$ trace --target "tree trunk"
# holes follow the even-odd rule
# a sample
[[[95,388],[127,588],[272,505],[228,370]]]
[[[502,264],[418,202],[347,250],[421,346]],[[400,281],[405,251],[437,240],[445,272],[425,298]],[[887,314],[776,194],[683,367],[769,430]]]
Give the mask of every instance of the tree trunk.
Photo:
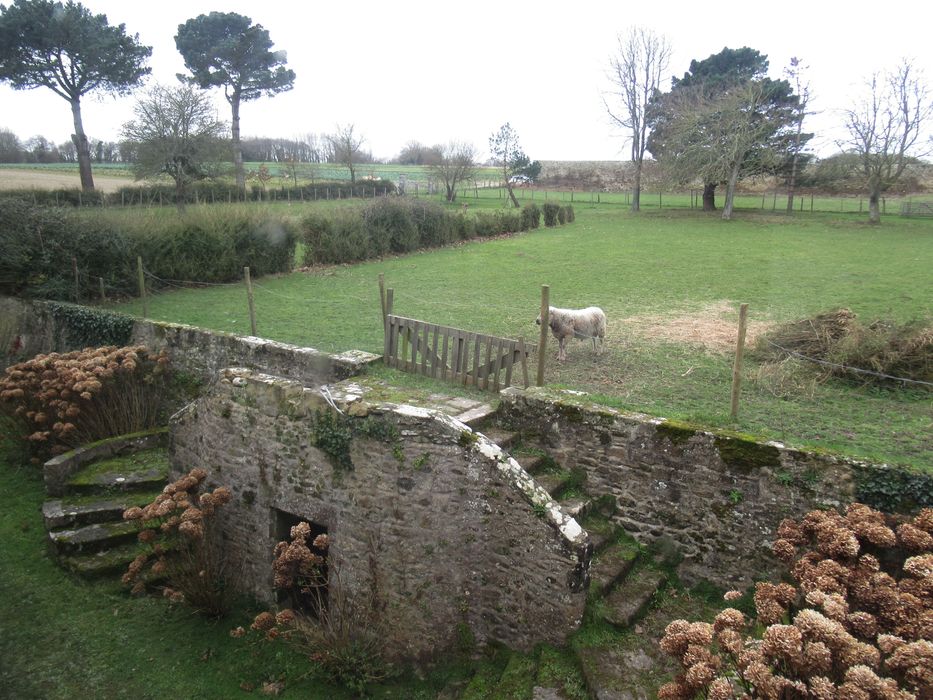
[[[798,159],[798,153],[795,152],[792,160],[791,171],[789,178],[788,189],[788,195],[786,209],[787,214],[793,214],[797,171]],[[799,138],[799,130],[798,132],[798,140]]]
[[[718,184],[714,183],[705,183],[702,196],[703,202],[703,211],[716,211],[715,200],[715,190]]]
[[[176,178],[176,208],[179,213],[184,213],[186,210],[186,190],[184,182],[181,178]]]
[[[456,195],[455,185],[446,185],[446,198],[448,202],[452,203],[455,201]]]
[[[506,185],[508,193],[514,208],[520,208],[520,204],[517,199],[513,191],[511,184],[507,180]]]
[[[880,192],[876,189],[870,190],[869,201],[869,223],[875,225],[880,224],[881,220],[880,211]]]
[[[731,220],[733,209],[735,188],[741,166],[741,162],[737,162],[733,166],[729,176],[724,206],[722,213],[722,220]]]
[[[76,98],[70,101],[72,110],[75,133],[72,136],[72,141],[75,145],[80,177],[81,185],[83,191],[93,191],[94,187],[91,164],[89,144],[87,137],[84,131],[81,113],[80,100]]]
[[[245,172],[241,149],[240,134],[240,97],[239,92],[235,92],[229,100],[231,105],[232,112],[231,131],[231,137],[237,189],[241,192],[241,197],[245,196],[246,183],[245,182]]]
[[[355,169],[351,160],[347,164],[349,169],[351,180],[351,185],[355,184]]]
[[[642,162],[636,161],[635,175],[632,194],[631,212],[639,212],[640,210],[641,174],[642,176]]]

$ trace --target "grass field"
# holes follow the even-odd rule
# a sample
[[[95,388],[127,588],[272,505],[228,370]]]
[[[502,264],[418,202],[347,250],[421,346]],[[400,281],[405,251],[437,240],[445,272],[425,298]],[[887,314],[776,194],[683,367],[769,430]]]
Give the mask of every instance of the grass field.
[[[746,364],[746,381],[738,423],[729,421],[729,387],[738,303],[750,303],[750,340],[770,326],[844,305],[864,319],[887,318],[902,321],[929,316],[933,305],[933,228],[928,221],[887,217],[878,229],[851,215],[776,216],[745,211],[732,223],[698,212],[672,210],[631,215],[623,209],[576,203],[577,221],[573,225],[351,266],[325,268],[257,280],[255,292],[259,335],[330,351],[354,348],[379,352],[383,344],[376,279],[381,272],[395,292],[395,313],[438,323],[505,336],[535,339],[541,284],[549,284],[552,306],[578,307],[594,304],[604,308],[610,320],[606,354],[596,361],[584,343],[573,343],[565,365],[548,360],[547,382],[586,390],[611,406],[737,430],[792,444],[823,448],[863,458],[933,469],[931,393],[926,389],[876,388],[835,380],[826,383],[755,381],[759,367],[752,357]],[[150,317],[239,333],[248,333],[246,294],[241,284],[168,292],[151,299]],[[115,306],[129,313],[140,313],[139,301]],[[494,199],[476,203],[496,207]]]

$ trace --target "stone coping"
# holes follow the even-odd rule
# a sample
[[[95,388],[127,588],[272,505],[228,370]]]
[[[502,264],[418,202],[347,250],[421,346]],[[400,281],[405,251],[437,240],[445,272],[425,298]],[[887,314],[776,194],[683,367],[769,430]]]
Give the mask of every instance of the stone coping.
[[[124,453],[141,451],[145,449],[166,445],[168,438],[168,428],[162,427],[155,429],[117,436],[84,445],[52,458],[43,464],[43,473],[47,494],[51,496],[63,496],[64,487],[69,478],[84,465],[90,462]]]

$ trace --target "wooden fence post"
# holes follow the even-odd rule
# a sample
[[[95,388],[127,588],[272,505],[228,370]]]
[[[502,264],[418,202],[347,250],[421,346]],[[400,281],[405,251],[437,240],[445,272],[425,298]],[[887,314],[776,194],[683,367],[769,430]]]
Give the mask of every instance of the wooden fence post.
[[[99,277],[99,283],[100,301],[104,302],[108,301],[107,300],[105,289],[104,277]]]
[[[381,311],[382,315],[383,323],[385,323],[386,311],[386,301],[385,282],[384,273],[379,273],[378,278],[379,291],[380,295]]]
[[[244,266],[244,276],[247,293],[247,297],[250,323],[251,333],[252,336],[257,336],[256,318],[254,304],[254,295],[252,286],[249,266]]]
[[[148,318],[148,299],[146,292],[144,272],[142,260],[141,256],[137,256],[137,263],[138,283],[140,296],[143,304],[143,317]]]
[[[538,354],[538,364],[536,382],[536,386],[543,386],[544,382],[547,337],[549,326],[549,285],[542,285],[541,296],[541,306],[540,317],[541,321]]]
[[[738,414],[739,397],[744,348],[746,332],[748,304],[744,303],[740,305],[738,335],[733,371],[731,399],[731,419],[736,421]]]
[[[390,342],[391,338],[388,320],[388,316],[393,314],[394,289],[388,288],[386,292],[384,323],[384,352],[383,359],[384,363],[388,364],[388,359],[391,352]]]
[[[518,347],[520,355],[523,379],[523,387],[527,389],[529,385],[526,351],[524,336],[520,336],[518,339]]]

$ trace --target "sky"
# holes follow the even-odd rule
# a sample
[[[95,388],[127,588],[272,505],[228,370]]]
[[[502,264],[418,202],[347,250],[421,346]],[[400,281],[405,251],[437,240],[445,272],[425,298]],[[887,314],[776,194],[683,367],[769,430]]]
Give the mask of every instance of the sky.
[[[769,56],[771,77],[778,79],[794,55],[806,64],[814,111],[804,128],[818,132],[812,148],[822,157],[837,151],[843,109],[852,104],[873,72],[894,68],[903,57],[913,59],[933,84],[933,50],[929,49],[929,23],[920,20],[916,4],[895,0],[882,5],[854,2],[788,0],[770,5],[726,0],[715,3],[592,1],[558,3],[545,0],[443,2],[435,0],[327,2],[163,0],[83,0],[82,4],[152,47],[150,83],[174,84],[184,65],[173,41],[178,25],[199,14],[219,11],[241,13],[269,30],[275,49],[287,51],[287,66],[297,73],[293,91],[242,103],[242,136],[294,137],[333,132],[338,125],[352,124],[366,139],[364,146],[378,158],[393,158],[409,140],[432,144],[455,140],[473,143],[484,160],[488,155],[488,137],[509,121],[529,158],[543,160],[627,160],[627,142],[607,117],[603,96],[611,88],[606,73],[620,34],[637,25],[665,36],[673,49],[668,74],[682,76],[692,59],[703,59],[725,48],[748,46]],[[69,104],[46,88],[16,92],[3,83],[0,87],[0,128],[10,129],[23,140],[39,134],[58,144],[68,140],[73,130]],[[131,119],[135,97],[86,96],[82,102],[85,129],[90,138],[117,141],[122,124]],[[229,107],[220,91],[214,91],[219,118],[229,121]]]

